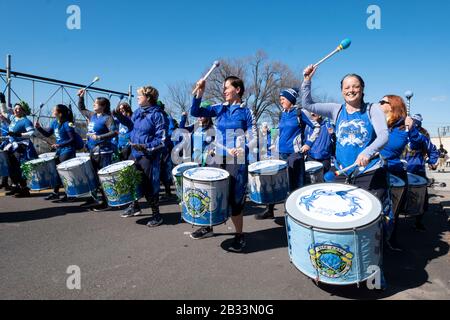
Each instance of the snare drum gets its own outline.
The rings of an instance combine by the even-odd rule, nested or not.
[[[24,163],[21,167],[23,176],[27,180],[27,184],[30,190],[39,191],[49,189],[55,187],[58,181],[58,174],[56,169],[56,165],[55,158],[48,157],[46,158],[40,158],[28,161]]]
[[[76,157],[79,158],[85,157],[90,158],[90,153],[76,153]]]
[[[379,270],[382,255],[381,250],[381,242],[382,234],[381,219],[382,205],[376,197],[364,190],[351,185],[332,183],[325,183],[307,186],[297,190],[288,197],[286,204],[286,224],[288,240],[288,249],[291,262],[303,273],[308,277],[327,284],[346,285],[363,282],[373,275],[374,268]]]
[[[403,194],[405,190],[405,182],[397,176],[390,174],[390,188],[391,192],[392,208],[394,213],[396,213],[401,199]]]
[[[8,155],[6,151],[0,150],[0,177],[8,177],[9,175],[9,162]]]
[[[320,183],[324,182],[324,172],[323,164],[319,162],[315,161],[306,161],[305,164],[305,168],[306,176],[305,185]]]
[[[182,195],[183,191],[182,187],[183,177],[183,173],[187,170],[198,167],[199,165],[198,163],[194,162],[189,162],[185,163],[182,163],[173,168],[172,173],[173,179],[175,184],[176,192],[177,195],[179,200],[182,201]]]
[[[405,211],[406,215],[411,216],[415,216],[423,214],[424,210],[424,203],[426,196],[428,180],[422,177],[408,172],[408,186],[406,202],[406,207]]]
[[[286,161],[278,160],[264,160],[251,164],[248,169],[248,183],[250,191],[249,196],[250,200],[258,204],[274,204],[286,201],[289,190],[288,173],[288,166]]]
[[[105,193],[109,206],[115,207],[119,206],[123,206],[142,198],[141,177],[141,173],[135,168],[134,161],[129,160],[116,163],[108,166],[98,171],[98,176],[102,187]]]
[[[88,158],[74,158],[63,162],[56,167],[59,174],[66,193],[68,197],[83,197],[90,196],[98,187],[98,181],[90,159]]]
[[[230,215],[229,196],[229,180],[230,174],[226,171],[221,169],[208,167],[200,167],[187,170],[183,174],[183,188],[182,217],[187,223],[198,226],[212,226],[221,224],[227,221]]]

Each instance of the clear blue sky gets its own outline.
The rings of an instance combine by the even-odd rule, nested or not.
[[[2,16],[2,28],[0,50],[0,67],[4,68],[4,58],[8,53],[13,55],[13,70],[75,82],[88,83],[96,74],[102,79],[97,86],[125,92],[130,84],[136,87],[149,84],[159,88],[162,98],[167,93],[166,85],[180,80],[195,81],[215,59],[250,56],[260,49],[266,50],[270,59],[282,61],[298,72],[309,63],[314,63],[331,50],[345,37],[352,38],[352,47],[321,66],[314,85],[317,93],[325,93],[341,101],[339,82],[343,75],[350,72],[360,73],[366,81],[366,96],[368,101],[377,101],[384,95],[390,93],[401,95],[408,89],[413,90],[412,111],[423,115],[425,126],[435,133],[438,126],[450,125],[450,0],[401,0],[381,1],[349,0],[335,1],[277,0],[204,1],[168,0],[164,1],[36,0],[1,0],[0,5]],[[66,29],[67,6],[75,4],[81,7],[81,30]],[[369,16],[366,11],[371,3],[381,7],[381,30],[369,30],[365,24]],[[17,80],[13,88],[22,96],[29,99],[31,86]],[[40,92],[36,98],[36,104],[49,97]],[[5,84],[0,82],[2,91]]]

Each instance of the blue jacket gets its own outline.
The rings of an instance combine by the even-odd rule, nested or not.
[[[121,149],[125,147],[130,145],[130,136],[131,132],[133,129],[133,123],[130,118],[122,115],[115,115],[114,118],[116,125],[116,127],[118,130],[117,145],[119,149]]]
[[[49,137],[54,134],[56,139],[56,144],[59,146],[56,152],[58,156],[61,155],[71,153],[75,154],[76,150],[75,149],[75,134],[74,123],[67,121],[61,124],[56,120],[54,120],[50,123],[50,127],[46,129],[40,128],[37,130],[45,136]]]
[[[220,104],[204,107],[200,107],[201,100],[194,97],[191,109],[191,115],[195,117],[216,117],[216,129],[221,135],[221,139],[216,139],[217,142],[228,148],[243,147],[242,142],[237,143],[237,136],[239,136],[239,132],[234,131],[240,129],[245,133],[249,133],[248,142],[252,141],[253,137],[256,137],[256,128],[253,128],[253,115],[249,108],[243,104],[237,105],[229,105],[228,103]],[[226,150],[222,148],[222,155],[226,156]],[[248,155],[248,148],[246,144],[245,148],[247,157]]]
[[[419,133],[419,137],[416,142],[411,141],[407,146],[405,155],[405,159],[408,163],[407,167],[407,171],[414,174],[425,174],[426,170],[425,168],[425,164],[429,164],[434,165],[437,163],[439,156],[439,152],[437,148],[425,134]],[[425,156],[428,156],[428,158],[425,162]]]
[[[319,134],[320,126],[316,121],[309,119],[304,112],[296,107],[293,107],[289,112],[283,111],[281,114],[281,118],[279,124],[279,152],[288,154],[297,153],[302,145],[306,144],[311,147]],[[307,139],[305,136],[305,127],[308,126],[314,129],[314,133]],[[299,111],[300,113],[300,123],[299,120]]]
[[[403,164],[400,159],[405,149],[406,145],[410,142],[414,145],[420,143],[420,136],[419,132],[415,126],[410,130],[408,132],[401,128],[404,124],[404,119],[400,119],[394,124],[392,128],[389,128],[389,135],[388,142],[380,152],[381,156],[385,161],[385,166],[389,172],[394,174],[397,172],[402,172],[404,169]]]
[[[132,115],[133,129],[130,134],[130,139],[132,144],[144,144],[147,150],[144,152],[138,151],[133,148],[132,153],[133,157],[139,158],[145,155],[157,155],[164,151],[165,147],[164,142],[166,139],[166,127],[164,118],[160,108],[156,106],[151,106],[141,107]]]
[[[328,132],[328,128],[332,126],[328,120],[323,120],[319,123],[320,125],[320,131],[319,135],[312,146],[310,151],[308,153],[311,157],[317,160],[327,160],[331,158],[332,154],[332,135]],[[313,133],[313,129],[311,127],[307,126],[305,130],[306,139],[310,139]]]

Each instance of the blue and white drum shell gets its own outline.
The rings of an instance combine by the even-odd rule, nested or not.
[[[332,183],[324,183],[304,187],[291,194],[286,202],[286,223],[289,255],[292,263],[305,275],[319,282],[336,285],[347,285],[362,282],[366,280],[379,270],[382,255],[381,248],[382,231],[381,224],[382,205],[376,197],[364,190],[351,185]]]
[[[428,183],[427,179],[420,176],[414,174],[408,173],[408,186],[405,212],[407,216],[415,216],[423,214],[424,210],[424,203],[426,196],[426,192]]]
[[[8,177],[9,175],[9,162],[8,155],[6,151],[0,150],[0,177]]]
[[[123,206],[135,201],[139,200],[143,195],[142,191],[142,187],[136,183],[128,188],[126,192],[121,192],[117,187],[120,177],[121,172],[127,168],[132,167],[136,170],[134,166],[135,162],[131,160],[128,160],[115,163],[104,168],[98,171],[98,176],[102,187],[105,193],[109,206],[114,207]]]
[[[176,192],[177,195],[179,200],[182,201],[182,195],[183,191],[182,186],[183,177],[183,173],[188,170],[194,168],[199,167],[199,164],[195,162],[185,162],[187,163],[182,163],[173,168],[172,173],[173,179],[175,184]]]
[[[286,201],[289,191],[288,168],[287,162],[280,160],[265,160],[251,164],[248,169],[248,175],[249,197],[252,202],[259,204],[274,204]]]
[[[325,182],[324,181],[324,168],[322,163],[315,161],[307,161],[305,162],[305,166],[306,178],[305,185],[321,183]]]
[[[45,153],[41,154],[38,156],[40,159],[49,158],[56,158],[56,152],[48,152],[50,153]]]
[[[390,174],[390,185],[392,204],[392,208],[394,213],[397,212],[398,206],[405,190],[405,182],[400,178],[394,175]]]
[[[39,191],[48,189],[52,188],[57,184],[58,178],[58,174],[56,169],[56,165],[55,158],[48,157],[46,158],[40,158],[28,161],[26,164],[30,164],[32,167],[30,174],[29,179],[27,179],[27,184],[30,190],[35,191]]]
[[[228,204],[229,200],[229,173],[222,169],[206,167],[200,167],[187,170],[183,174],[183,189],[182,216],[183,220],[190,224],[197,226],[212,226],[221,224],[227,221],[230,215],[230,208]]]
[[[66,193],[68,197],[83,197],[90,196],[99,186],[97,178],[90,159],[88,158],[73,158],[63,162],[56,167],[59,174]]]

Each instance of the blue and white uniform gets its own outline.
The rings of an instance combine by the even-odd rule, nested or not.
[[[194,117],[216,117],[216,158],[221,157],[219,164],[221,168],[227,170],[230,174],[230,203],[232,215],[236,216],[241,214],[245,200],[245,195],[248,179],[248,157],[249,147],[247,142],[251,142],[256,135],[256,127],[253,126],[253,115],[249,108],[242,104],[231,105],[228,103],[218,104],[210,106],[200,107],[201,103],[201,98],[194,98],[191,108],[191,115]],[[227,151],[225,148],[241,148],[245,150],[244,159],[234,159],[232,163],[226,163]]]

